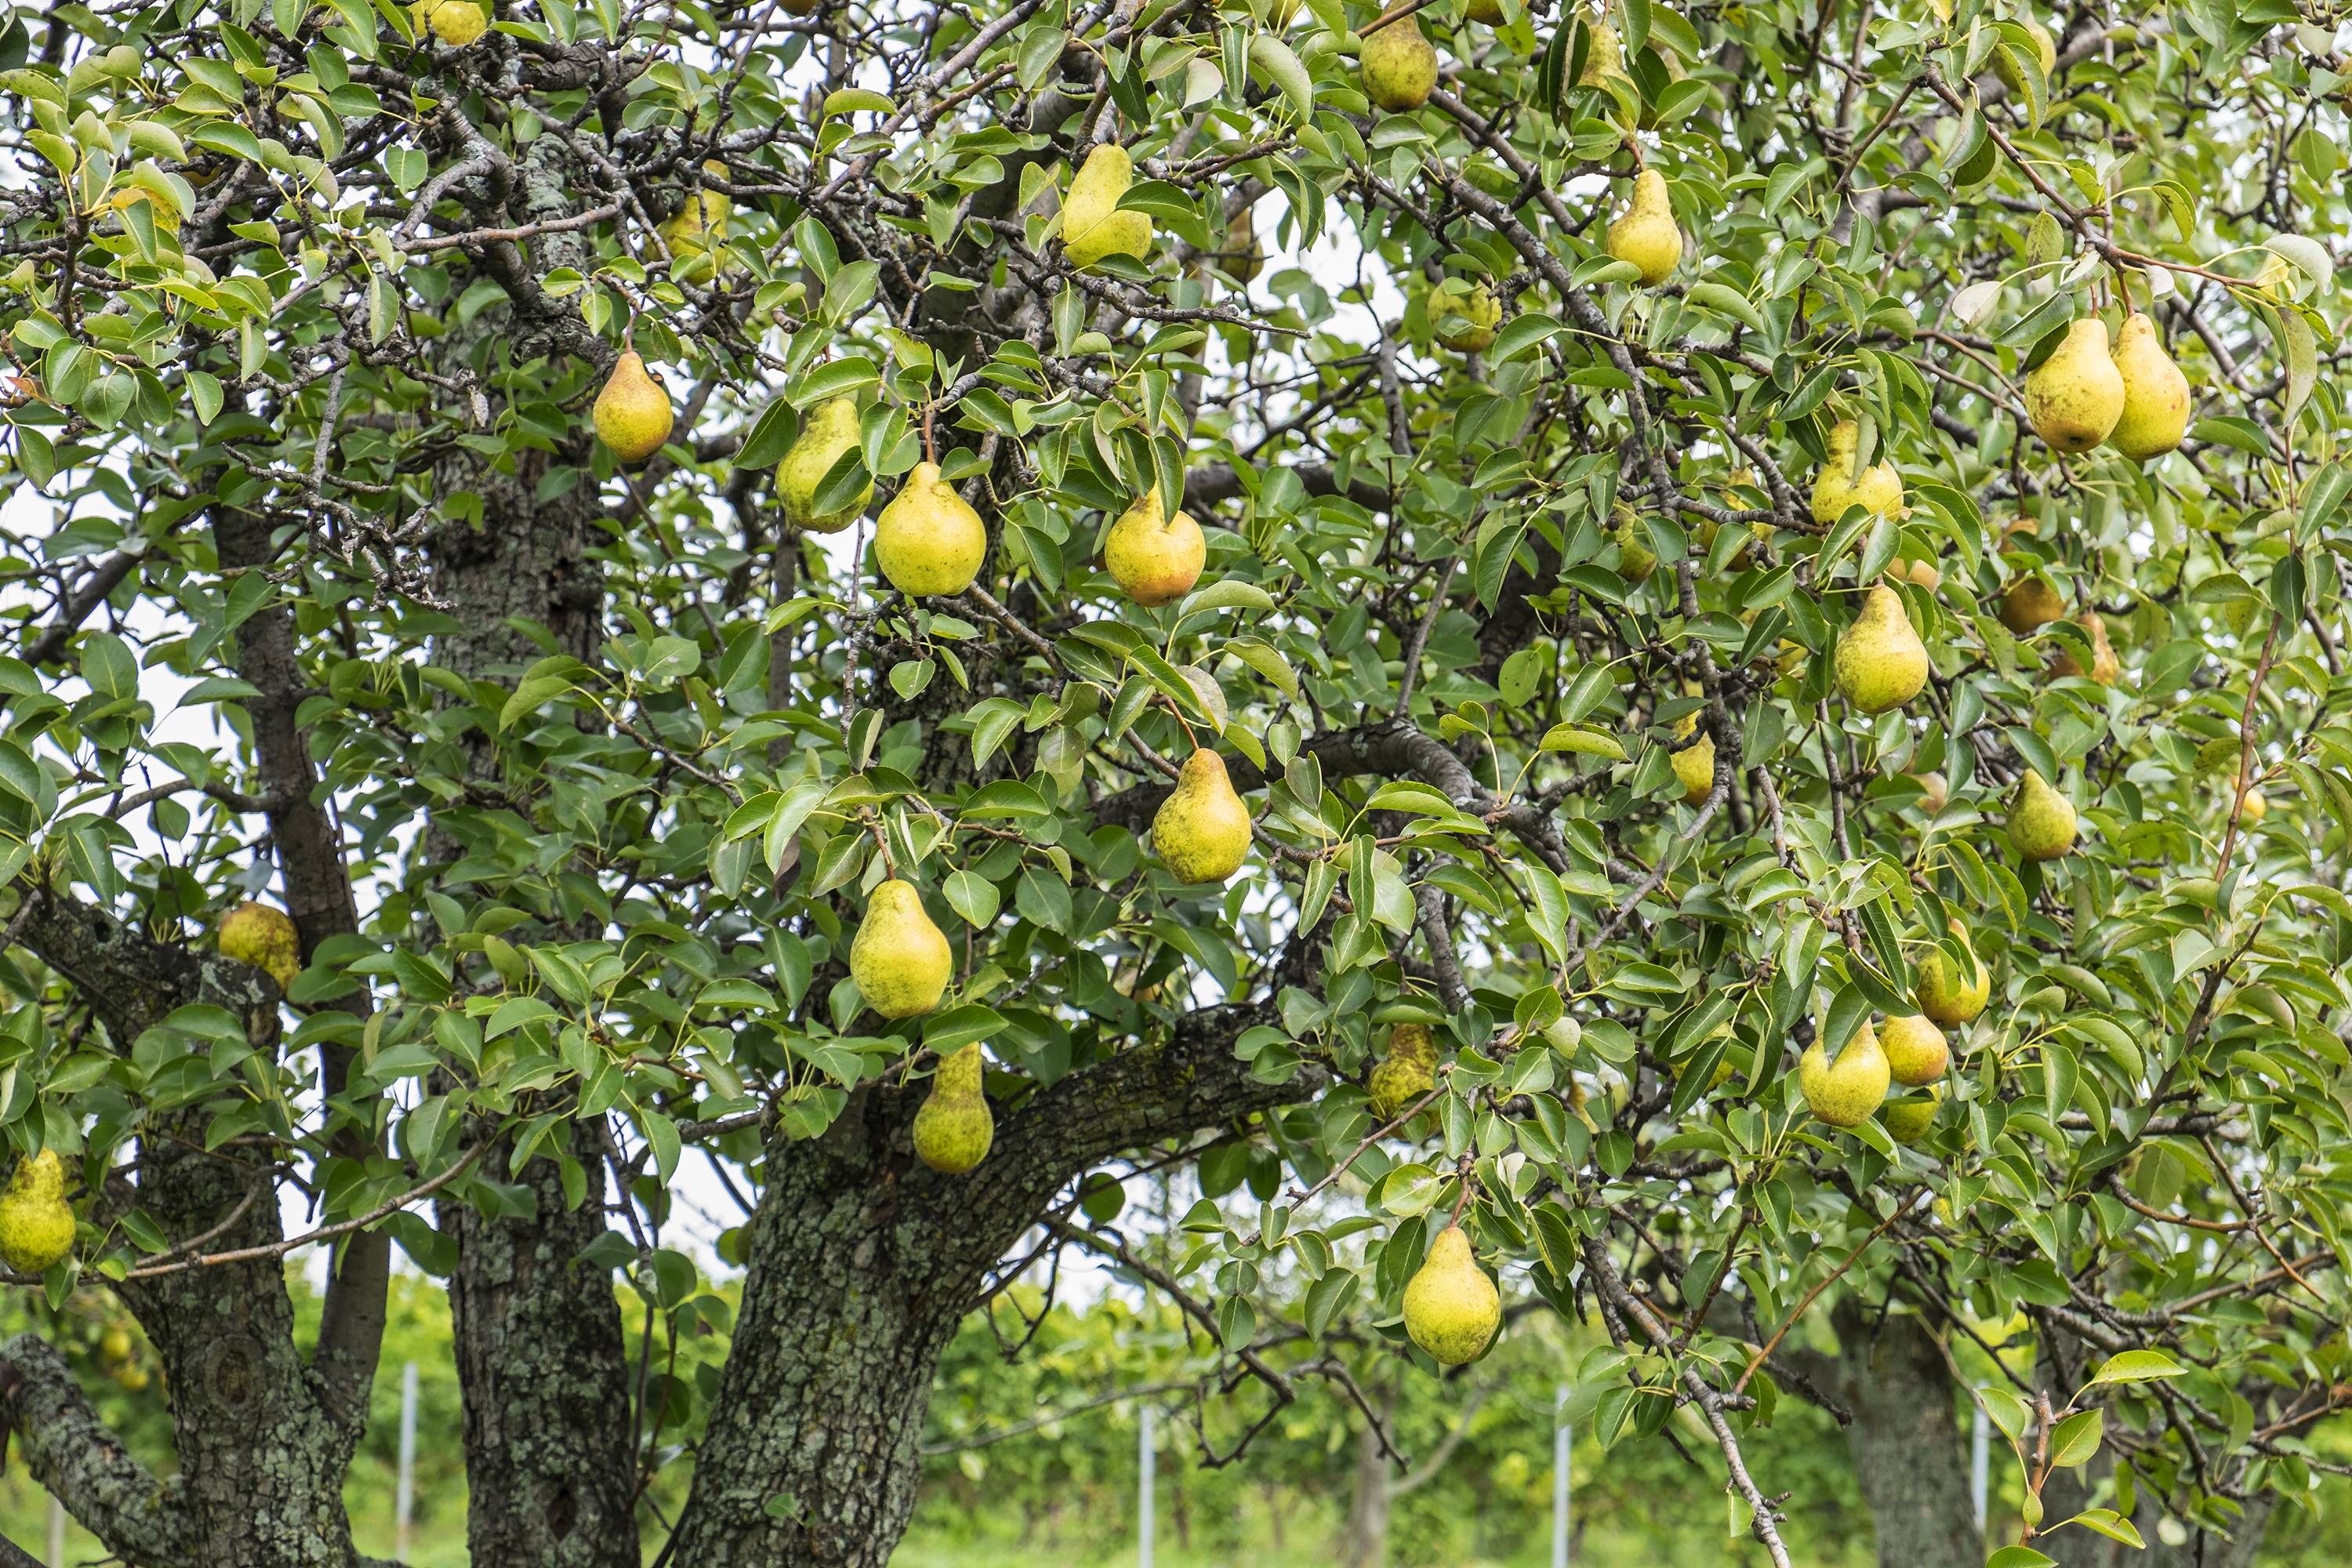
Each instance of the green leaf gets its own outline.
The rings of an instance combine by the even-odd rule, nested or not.
[[[2162,1351],[2129,1349],[2107,1359],[2087,1386],[2094,1387],[2110,1384],[2134,1383],[2186,1376],[2189,1371]]]

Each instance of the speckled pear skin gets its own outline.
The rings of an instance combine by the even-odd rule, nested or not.
[[[1917,961],[1915,997],[1926,1017],[1947,1027],[1966,1025],[1982,1013],[1990,997],[1990,976],[1980,960],[1975,954],[1965,928],[1956,921],[1948,926],[1966,952],[1971,973],[1954,973],[1939,945],[1929,946]]]
[[[1929,659],[1898,593],[1881,583],[1870,589],[1861,614],[1841,637],[1834,653],[1834,672],[1839,689],[1854,707],[1868,714],[1883,712],[1910,701],[1925,686],[1929,670]]]
[[[1882,1106],[1878,1115],[1894,1142],[1906,1145],[1915,1144],[1932,1128],[1940,1109],[1940,1088],[1928,1095],[1891,1100]]]
[[[1921,1015],[1890,1016],[1880,1033],[1880,1045],[1887,1061],[1893,1082],[1909,1088],[1920,1087],[1941,1079],[1948,1067],[1950,1052],[1947,1038],[1934,1022]]]
[[[825,401],[814,410],[777,469],[778,489],[788,523],[807,532],[835,533],[846,529],[870,502],[874,489],[870,479],[861,492],[851,501],[832,511],[818,513],[814,509],[815,493],[822,479],[842,455],[858,445],[860,438],[860,412],[854,398],[841,397]]]
[[[1643,169],[1638,175],[1630,209],[1608,226],[1604,248],[1612,258],[1632,263],[1641,270],[1640,284],[1653,288],[1671,275],[1680,261],[1683,247],[1680,231],[1672,211],[1668,190],[1663,176],[1656,170]]]
[[[290,919],[283,911],[257,902],[245,901],[225,914],[218,930],[218,947],[222,955],[269,973],[282,992],[289,991],[300,970],[299,934]]]
[[[976,1167],[986,1155],[992,1141],[992,1117],[982,1091],[983,1058],[981,1043],[972,1041],[945,1059],[935,1076],[931,1092],[917,1113],[911,1129],[914,1152],[932,1169],[947,1174],[961,1174]]]
[[[942,477],[935,462],[917,463],[905,485],[877,518],[874,545],[877,565],[891,585],[912,597],[960,594],[971,585],[987,552],[987,534],[980,516]]]
[[[925,911],[919,890],[905,880],[892,879],[876,886],[851,946],[850,972],[868,1006],[886,1018],[902,1018],[929,1013],[936,1007],[951,973],[952,957],[949,941]]]
[[[1151,218],[1144,212],[1118,209],[1118,204],[1133,182],[1132,160],[1124,147],[1107,142],[1095,148],[1074,179],[1064,206],[1062,236],[1067,259],[1082,270],[1092,270],[1109,255],[1121,254],[1141,260],[1150,257],[1153,237]]]
[[[2112,358],[2126,387],[2122,415],[2108,437],[2108,444],[2125,457],[2143,463],[2177,448],[2185,435],[2190,406],[2189,391],[2186,377],[2164,348],[2153,321],[2137,310],[2127,318],[2119,332]]]
[[[1450,1225],[1439,1234],[1423,1265],[1404,1289],[1402,1302],[1404,1325],[1412,1342],[1442,1364],[1457,1366],[1483,1354],[1501,1323],[1499,1294],[1494,1283],[1476,1264],[1467,1236],[1458,1225]]]
[[[2051,357],[2027,374],[2024,384],[2026,410],[2036,432],[2051,447],[2072,454],[2086,451],[2106,440],[2120,421],[2126,404],[2124,378],[2110,355],[2105,324],[2095,317],[2074,321],[2067,337]]]
[[[1480,281],[1467,297],[1450,296],[1433,300],[1433,310],[1441,320],[1447,315],[1459,316],[1467,325],[1454,331],[1437,330],[1434,334],[1439,344],[1459,353],[1476,353],[1489,347],[1495,340],[1501,319],[1502,308],[1490,285]]]
[[[2056,590],[2038,577],[2029,576],[2017,579],[2004,591],[1998,615],[2002,625],[2018,637],[2029,636],[2042,626],[2059,618],[2064,612],[2064,600]]]
[[[2011,803],[2006,829],[2011,844],[2024,860],[2046,861],[2068,855],[2076,841],[2078,823],[2077,814],[2072,803],[2047,783],[2037,771],[2029,768]]]
[[[1864,1018],[1832,1064],[1819,1037],[1804,1052],[1799,1064],[1800,1086],[1814,1118],[1839,1128],[1855,1128],[1875,1112],[1886,1097],[1891,1077],[1887,1060],[1870,1022]]]
[[[1435,85],[1438,74],[1436,50],[1423,33],[1415,16],[1409,15],[1364,38],[1360,56],[1360,79],[1366,96],[1383,110],[1403,113],[1423,107]]]
[[[1717,751],[1712,733],[1700,735],[1695,742],[1669,754],[1675,776],[1684,788],[1684,805],[1695,806],[1702,804],[1713,791]],[[1677,739],[1687,738],[1696,731],[1701,714],[1694,711],[1678,723],[1675,732]]]
[[[1167,519],[1156,487],[1128,508],[1106,533],[1103,549],[1104,567],[1137,605],[1157,608],[1182,598],[1196,584],[1206,561],[1206,541],[1198,524],[1182,510]]]
[[[650,371],[638,353],[632,350],[622,353],[593,405],[591,417],[598,437],[622,463],[633,465],[646,460],[660,450],[671,433],[675,416],[667,389],[658,374]]]
[[[38,1275],[63,1260],[72,1250],[76,1226],[74,1213],[63,1198],[63,1171],[56,1152],[46,1149],[18,1165],[7,1188],[0,1194],[0,1258],[20,1275]]]
[[[1853,421],[1842,421],[1832,427],[1828,443],[1828,458],[1816,479],[1810,501],[1813,519],[1825,526],[1836,523],[1849,507],[1859,504],[1874,514],[1905,515],[1905,491],[1899,474],[1889,462],[1874,463],[1856,479],[1853,465],[1860,433]]]
[[[1175,788],[1160,807],[1153,821],[1152,842],[1165,866],[1185,885],[1224,881],[1239,868],[1248,855],[1252,819],[1246,805],[1233,788],[1223,757],[1208,748],[1197,748],[1183,766]]]
[[[1428,1024],[1410,1021],[1397,1024],[1391,1031],[1387,1056],[1371,1069],[1368,1081],[1371,1109],[1379,1122],[1386,1125],[1432,1090],[1436,1056],[1433,1033]]]

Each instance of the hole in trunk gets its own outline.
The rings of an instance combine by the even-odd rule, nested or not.
[[[558,1542],[565,1539],[572,1532],[577,1521],[577,1504],[572,1491],[567,1487],[558,1490],[550,1500],[545,1510],[545,1517],[551,1537]]]

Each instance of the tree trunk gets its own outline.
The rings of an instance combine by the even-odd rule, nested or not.
[[[1359,1432],[1346,1559],[1348,1568],[1382,1568],[1391,1500],[1391,1462],[1375,1428],[1368,1422]]]

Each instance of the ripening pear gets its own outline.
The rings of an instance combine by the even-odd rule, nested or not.
[[[918,463],[899,491],[877,520],[874,552],[881,572],[893,586],[912,597],[961,593],[973,583],[987,550],[987,532],[978,514],[942,478],[936,463]]]
[[[226,957],[269,973],[282,992],[289,990],[301,967],[299,933],[289,918],[283,911],[260,903],[247,900],[223,916],[218,931],[218,950]]]
[[[2015,18],[2030,35],[2045,82],[2057,68],[2057,50],[2055,39],[2040,22],[2029,16]],[[2007,52],[2013,45],[1995,49],[1993,57],[1993,72],[2011,93],[2022,95],[2025,90],[2025,79]]]
[[[2184,374],[2167,353],[2151,319],[2135,310],[2122,326],[2112,358],[2126,388],[2122,415],[2108,437],[2109,445],[2125,457],[2143,463],[2177,448],[2184,436],[2189,410],[2189,387]]]
[[[2095,611],[2086,611],[2079,619],[2092,646],[2092,664],[2086,672],[2072,655],[2062,648],[2056,655],[2053,666],[2053,673],[2061,677],[2086,677],[2104,687],[2113,687],[2121,676],[2120,661],[2105,632],[2103,618]]]
[[[1932,771],[1915,775],[1922,787],[1923,793],[1918,805],[1920,810],[1931,818],[1941,813],[1948,800],[1948,782],[1941,773]]]
[[[1966,929],[1958,920],[1948,921],[1948,930],[1958,938],[1972,973],[1953,973],[1939,944],[1928,948],[1917,962],[1915,995],[1923,1015],[1934,1022],[1947,1026],[1963,1026],[1977,1017],[1990,1002],[1990,975],[1974,952]]]
[[[1448,316],[1460,317],[1466,324],[1450,332],[1441,327],[1435,330],[1436,341],[1454,352],[1470,353],[1481,352],[1494,342],[1502,316],[1501,305],[1489,286],[1482,280],[1467,296],[1439,294],[1431,302],[1441,321]]]
[[[420,24],[419,32],[426,30],[453,47],[465,48],[479,39],[488,28],[488,18],[482,7],[470,0],[426,0],[413,9],[413,14]]]
[[[37,1155],[20,1162],[5,1191],[0,1193],[0,1257],[19,1275],[38,1275],[64,1259],[71,1252],[75,1237],[75,1215],[63,1196],[63,1172],[55,1150],[45,1149]]]
[[[1106,257],[1116,254],[1144,259],[1150,256],[1153,236],[1150,216],[1143,212],[1118,209],[1118,203],[1133,182],[1132,160],[1125,148],[1110,142],[1097,145],[1073,181],[1063,208],[1062,237],[1068,260],[1082,270],[1093,270]]]
[[[1928,657],[1898,593],[1881,583],[1871,587],[1861,614],[1841,637],[1834,651],[1834,672],[1838,688],[1849,702],[1865,713],[1878,713],[1908,702],[1926,684],[1929,669]]]
[[[1682,236],[1672,211],[1666,184],[1655,170],[1645,168],[1637,175],[1631,207],[1608,226],[1605,241],[1606,253],[1615,259],[1632,263],[1640,269],[1640,285],[1652,288],[1664,281],[1675,269],[1682,255]]]
[[[1103,546],[1103,564],[1121,588],[1138,604],[1149,607],[1161,606],[1184,597],[1198,581],[1205,561],[1206,543],[1200,527],[1183,510],[1165,519],[1157,486],[1134,502],[1108,531]]]
[[[1422,32],[1416,16],[1411,14],[1364,38],[1360,56],[1360,79],[1366,96],[1381,109],[1394,113],[1417,110],[1425,103],[1436,82],[1438,71],[1436,50]]]
[[[1868,1019],[1864,1017],[1832,1064],[1818,1037],[1800,1058],[1799,1072],[1801,1089],[1813,1116],[1833,1127],[1853,1128],[1869,1118],[1885,1099],[1890,1080],[1889,1065]]]
[[[731,209],[731,199],[723,192],[701,187],[689,192],[680,208],[656,230],[672,258],[671,276],[688,282],[709,278],[714,271],[710,254],[724,238]],[[703,163],[703,174],[723,180],[730,176],[725,163],[713,159]]]
[[[1586,64],[1576,83],[1580,87],[1599,88],[1610,76],[1623,76],[1622,41],[1614,27],[1605,23],[1593,23],[1589,27],[1589,46]]]
[[[1154,816],[1151,837],[1162,861],[1181,882],[1190,885],[1224,881],[1245,861],[1251,838],[1252,819],[1247,806],[1233,787],[1222,755],[1207,748],[1197,748],[1182,767],[1176,785]]]
[[[2045,861],[2061,858],[2072,850],[2077,836],[2077,814],[2072,803],[2047,783],[2036,770],[2029,769],[2011,803],[2007,823],[2008,839],[2022,858],[2031,861]]]
[[[1391,1121],[1430,1092],[1434,1083],[1435,1049],[1433,1033],[1428,1024],[1409,1021],[1396,1025],[1391,1034],[1388,1055],[1371,1069],[1367,1082],[1371,1110],[1381,1125]]]
[[[1813,519],[1823,525],[1836,524],[1849,507],[1858,504],[1874,513],[1900,516],[1906,513],[1904,486],[1892,463],[1882,461],[1874,464],[1857,479],[1853,475],[1853,461],[1859,429],[1853,421],[1842,421],[1833,426],[1828,440],[1828,455],[1811,496]]]
[[[1882,1105],[1879,1115],[1890,1137],[1898,1143],[1908,1145],[1915,1143],[1931,1129],[1939,1111],[1942,1091],[1940,1086],[1936,1086],[1926,1095],[1890,1100]]]
[[[1893,1082],[1907,1087],[1920,1087],[1941,1079],[1948,1065],[1950,1053],[1947,1038],[1934,1022],[1920,1015],[1890,1017],[1879,1037]]]
[[[914,1152],[932,1169],[947,1174],[961,1174],[974,1168],[986,1155],[992,1139],[992,1118],[982,1091],[983,1058],[980,1042],[971,1042],[947,1058],[934,1075],[932,1090],[916,1114],[911,1131]]]
[[[2245,788],[2242,793],[2242,821],[2249,826],[2261,822],[2266,816],[2268,808],[2265,797],[2259,792],[2251,788]]]
[[[2001,624],[2016,636],[2030,636],[2042,625],[2059,619],[2064,612],[2064,600],[2055,589],[2037,576],[2023,576],[2013,582],[2004,593],[1998,614]]]
[[[1505,20],[1503,8],[1499,0],[1465,0],[1464,14],[1465,19],[1492,26],[1501,26]]]
[[[2076,321],[2057,350],[2024,378],[2025,406],[2036,433],[2052,447],[2073,454],[2086,451],[2106,440],[2122,417],[2126,396],[2125,382],[2111,355],[2105,323],[2095,317]]]
[[[851,946],[850,972],[867,1005],[885,1018],[903,1018],[929,1013],[936,1007],[949,980],[952,965],[950,944],[925,910],[919,890],[910,883],[894,877],[876,886]]]
[[[1638,584],[1653,574],[1658,564],[1658,557],[1650,545],[1648,531],[1637,514],[1628,504],[1619,502],[1615,510],[1617,524],[1612,536],[1620,548],[1619,575],[1629,583]]]
[[[667,440],[674,424],[674,412],[666,386],[658,374],[649,370],[637,352],[626,350],[620,356],[593,407],[592,417],[597,436],[622,463],[635,465],[653,457]]]
[[[1476,1264],[1466,1233],[1457,1225],[1449,1225],[1439,1233],[1421,1268],[1404,1288],[1402,1301],[1404,1325],[1412,1341],[1443,1365],[1456,1365],[1470,1362],[1484,1352],[1499,1327],[1501,1319],[1499,1294],[1491,1279]]]
[[[815,495],[822,479],[843,455],[860,445],[860,411],[854,398],[843,396],[820,404],[812,413],[777,468],[778,489],[787,521],[804,531],[829,534],[843,531],[863,512],[874,494],[871,477],[855,499],[832,511],[820,513],[814,510]]]
[[[1712,733],[1700,735],[1695,742],[1669,754],[1674,773],[1685,790],[1684,804],[1693,806],[1701,805],[1713,791],[1717,752]],[[1683,718],[1675,731],[1677,739],[1686,738],[1696,731],[1701,714],[1696,711]]]

